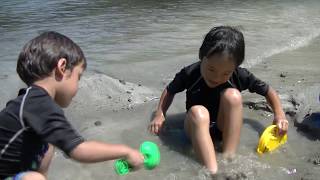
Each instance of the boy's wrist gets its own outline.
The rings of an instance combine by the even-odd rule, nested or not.
[[[284,113],[280,113],[282,114],[274,114],[274,121],[275,123],[281,120],[286,119],[286,117]]]
[[[124,145],[120,145],[119,151],[122,157],[123,158],[127,158],[129,156],[130,152],[130,147],[129,146],[122,144]]]
[[[164,119],[165,116],[163,112],[164,111],[158,111],[154,114],[157,116],[163,117]]]
[[[272,109],[274,113],[274,117],[277,118],[275,117],[282,118],[284,117],[285,119],[285,114],[282,108],[281,104],[277,105],[274,105],[276,106],[272,108]]]
[[[281,109],[282,110],[275,111],[274,116],[275,119],[281,119],[286,118],[284,111]]]

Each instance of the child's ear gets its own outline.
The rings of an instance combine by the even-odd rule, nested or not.
[[[60,77],[61,78],[62,78],[66,70],[66,67],[67,63],[65,58],[62,58],[58,60],[58,62],[56,66],[56,76]]]

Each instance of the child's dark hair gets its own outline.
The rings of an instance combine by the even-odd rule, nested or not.
[[[52,72],[61,58],[66,58],[67,63],[65,68],[72,71],[75,66],[82,62],[84,63],[82,67],[86,68],[86,59],[83,52],[79,46],[67,37],[61,34],[56,32],[51,31],[49,32],[45,32],[41,34],[35,38],[31,40],[25,45],[20,53],[18,58],[16,70],[20,77],[28,86],[32,84],[36,81],[44,78],[49,76]]]
[[[218,26],[220,27],[215,27],[213,28],[207,33],[199,50],[199,57],[201,61],[204,57],[210,58],[209,57],[215,54],[224,54],[230,56],[231,59],[235,62],[236,66],[237,66],[241,65],[244,59],[245,53],[245,44],[243,35],[240,31],[235,28],[227,26]]]

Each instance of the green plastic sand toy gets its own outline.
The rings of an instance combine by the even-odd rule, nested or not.
[[[149,170],[150,170],[154,168],[159,165],[160,161],[160,152],[158,147],[155,143],[148,141],[144,141],[140,146],[140,152],[143,154],[144,158],[144,167]],[[131,168],[127,161],[120,159],[115,162],[114,167],[117,174],[122,175],[129,173]]]

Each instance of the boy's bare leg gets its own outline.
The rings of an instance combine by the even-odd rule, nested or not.
[[[50,164],[54,154],[54,146],[50,144],[49,143],[49,147],[47,151],[44,156],[44,157],[41,162],[41,164],[38,171],[40,173],[46,177],[47,177],[48,172]]]
[[[52,158],[54,154],[54,145],[53,147],[50,143],[47,151],[44,156],[44,157],[41,162],[40,166],[37,172],[35,171],[24,172],[24,173],[17,175],[18,177],[19,175],[19,179],[24,180],[45,180],[47,179],[47,175],[50,163],[51,163]]]
[[[205,166],[212,174],[216,173],[218,169],[217,164],[214,147],[209,131],[209,127],[210,121],[209,113],[207,109],[203,106],[198,105],[191,107],[188,111],[184,126],[187,134],[190,138],[192,142],[192,145],[194,149],[196,154]]]
[[[25,172],[21,178],[21,180],[46,180],[46,177],[41,174],[42,173],[36,172],[27,172],[26,174]]]
[[[218,120],[218,127],[223,133],[223,156],[226,158],[232,158],[235,154],[240,140],[240,136],[243,120],[243,116],[242,97],[240,93],[237,89],[231,88],[227,88],[221,95],[219,110],[218,117],[217,122]]]

